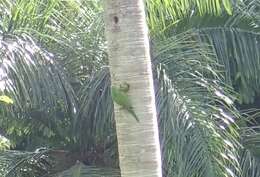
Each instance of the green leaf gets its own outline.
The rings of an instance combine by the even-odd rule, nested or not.
[[[8,104],[13,104],[14,102],[11,98],[5,95],[1,95],[0,97],[0,101],[5,103]]]

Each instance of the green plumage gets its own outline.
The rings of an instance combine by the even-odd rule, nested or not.
[[[139,123],[139,120],[133,109],[132,104],[127,94],[126,95],[127,90],[122,90],[119,88],[114,87],[116,86],[112,86],[111,91],[111,93],[113,101],[124,109],[127,110]]]

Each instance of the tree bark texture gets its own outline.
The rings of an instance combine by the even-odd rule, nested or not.
[[[151,63],[149,48],[148,30],[146,24],[145,17],[144,4],[142,0],[104,0],[104,18],[106,30],[106,36],[108,43],[108,48],[110,71],[112,82],[113,85],[118,87],[121,83],[126,82],[130,85],[130,89],[128,93],[133,105],[135,112],[140,120],[140,122],[136,121],[133,116],[129,114],[119,106],[114,104],[119,153],[120,168],[122,177],[162,177],[161,166],[161,160],[158,130],[158,125],[156,115],[155,101]]]

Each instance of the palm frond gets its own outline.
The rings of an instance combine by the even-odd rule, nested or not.
[[[41,176],[44,174],[48,173],[52,165],[51,163],[52,163],[50,159],[47,158],[49,157],[45,155],[46,151],[40,152],[29,152],[9,151],[1,151],[0,154],[0,172],[1,176],[8,177],[15,177],[13,176],[20,177],[27,177],[25,176],[37,177]]]
[[[238,134],[236,125],[234,123],[239,115],[233,105],[232,99],[225,95],[232,95],[232,89],[223,83],[224,79],[221,73],[223,68],[214,59],[215,55],[211,52],[209,45],[202,43],[197,43],[192,34],[186,33],[169,39],[156,45],[157,49],[155,53],[155,62],[158,63],[157,82],[160,83],[157,92],[157,105],[159,113],[159,117],[162,147],[165,172],[167,176],[210,176],[208,177],[233,176],[240,172],[240,166],[238,160],[238,150],[240,147],[238,140]]]
[[[104,37],[103,33],[104,29],[101,13],[100,3],[97,1],[83,1],[85,2],[75,1],[51,0],[50,1],[42,0],[37,0],[11,1],[8,0],[0,2],[0,19],[1,17],[0,30],[2,34],[12,34],[19,35],[24,33],[28,34],[38,40],[35,42],[40,42],[42,47],[55,54],[56,58],[66,69],[69,74],[74,77],[84,79],[86,73],[91,74],[92,70],[96,70],[100,67],[100,63],[105,64],[106,60],[104,49]]]
[[[77,112],[77,105],[76,96],[68,80],[66,75],[56,62],[51,54],[37,46],[32,38],[27,35],[22,35],[20,36],[5,36],[0,42],[1,68],[2,78],[1,84],[2,89],[1,92],[4,92],[14,100],[14,104],[9,106],[3,106],[1,124],[2,122],[1,128],[5,127],[7,132],[10,131],[9,134],[16,132],[20,135],[19,128],[23,128],[28,134],[28,129],[35,129],[30,125],[33,125],[32,118],[42,123],[46,126],[53,123],[52,121],[62,121],[66,122],[64,117],[60,117],[56,115],[57,111],[61,110],[72,118],[76,116]],[[49,115],[45,117],[34,115],[34,111],[44,112]],[[13,130],[13,126],[17,126]]]
[[[241,177],[256,177],[260,176],[260,174],[259,167],[260,169],[259,162],[260,164],[259,158],[257,158],[248,150],[245,149],[241,152],[240,157],[240,162],[242,170],[242,174]]]
[[[149,28],[154,36],[157,33],[163,32],[166,29],[173,26],[177,23],[184,18],[189,17],[197,13],[199,16],[206,15],[214,15],[218,16],[226,13],[231,15],[233,10],[233,1],[229,0],[217,1],[219,0],[206,0],[208,1],[202,0],[167,0],[163,1],[159,0],[155,0],[151,1],[147,1],[146,5],[147,7],[147,17]],[[238,3],[238,1],[235,2]]]
[[[75,119],[74,124],[75,132],[79,145],[80,151],[85,150],[89,150],[95,147],[102,151],[99,153],[104,153],[104,157],[109,159],[110,157],[113,162],[113,166],[117,166],[118,162],[117,157],[117,147],[115,126],[113,108],[113,103],[110,92],[110,76],[108,68],[104,67],[99,71],[95,72],[90,79],[86,81],[84,86],[80,91],[80,107],[79,116]]]
[[[198,34],[202,41],[207,41],[213,46],[213,50],[216,52],[218,61],[221,64],[225,66],[225,72],[226,82],[233,86],[238,91],[240,96],[239,101],[246,103],[251,103],[254,101],[254,97],[259,94],[259,90],[260,82],[259,77],[260,56],[258,51],[259,47],[259,34],[254,32],[242,30],[238,28],[201,28]]]
[[[260,175],[260,150],[259,152],[260,145],[259,141],[260,139],[259,126],[249,127],[246,124],[245,126],[241,126],[241,141],[244,147],[245,148],[241,149],[240,156],[240,162],[242,170],[243,173],[242,173],[241,177],[256,177]],[[249,122],[251,120],[246,120],[246,122]]]

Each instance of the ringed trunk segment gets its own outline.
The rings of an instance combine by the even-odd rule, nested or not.
[[[148,31],[145,19],[144,4],[142,0],[104,0],[104,6],[105,12],[104,16],[106,31],[106,36],[108,43],[108,48],[110,71],[112,81],[112,85],[117,86],[126,81],[130,86],[128,94],[131,100],[135,112],[141,121],[139,123],[125,111],[115,104],[115,116],[118,142],[120,167],[122,177],[162,177],[161,166],[161,159],[157,121],[156,114],[155,100],[152,71],[149,47]]]

